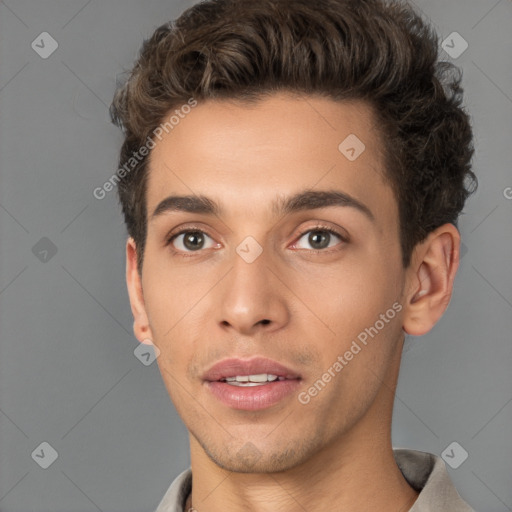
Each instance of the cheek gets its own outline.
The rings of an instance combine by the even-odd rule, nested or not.
[[[298,296],[306,298],[305,303],[313,311],[324,326],[325,332],[330,340],[335,339],[342,343],[350,341],[366,328],[371,326],[398,300],[400,287],[398,286],[399,278],[395,262],[362,257],[349,262],[349,257],[328,270],[320,269],[310,272],[304,271],[297,275],[294,286]]]
[[[317,353],[321,356],[321,365],[312,376],[313,380],[320,378],[322,373],[330,371],[336,375],[323,399],[316,402],[319,408],[323,400],[328,404],[331,400],[343,406],[344,411],[359,409],[371,401],[384,379],[401,333],[399,294],[399,267],[392,261],[377,260],[373,258],[359,258],[350,264],[341,264],[327,276],[315,275],[301,280],[301,290],[296,294],[308,297],[308,302],[322,322],[315,319],[308,322],[301,322],[301,330],[309,333],[308,338],[315,340]],[[307,384],[314,385],[314,381]]]
[[[192,316],[200,300],[212,289],[212,285],[219,279],[215,271],[209,271],[208,265],[196,265],[173,261],[166,251],[153,252],[148,248],[145,264],[143,286],[146,309],[153,334],[156,339],[164,342],[185,324],[190,325]]]

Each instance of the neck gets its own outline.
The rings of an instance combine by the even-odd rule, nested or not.
[[[202,479],[203,474],[197,466],[193,470],[193,493],[188,497],[185,512],[233,512],[244,510],[251,512],[269,512],[277,510],[286,510],[292,512],[303,512],[307,510],[349,510],[353,512],[376,510],[383,512],[409,511],[419,494],[410,487],[396,465],[392,452],[385,453],[377,459],[375,453],[368,454],[365,458],[340,461],[336,464],[332,460],[327,466],[314,468],[310,465],[284,473],[264,474],[238,474],[225,471],[221,474],[211,475]]]

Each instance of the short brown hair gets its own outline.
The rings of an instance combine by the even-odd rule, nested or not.
[[[228,99],[255,101],[278,91],[287,91],[310,95],[319,95],[336,100],[359,99],[367,102],[375,112],[385,144],[385,173],[394,191],[398,203],[403,266],[408,267],[413,247],[443,223],[457,224],[457,219],[469,195],[476,189],[477,181],[470,164],[473,152],[470,121],[462,106],[461,71],[452,64],[438,61],[439,38],[413,9],[403,2],[374,0],[206,0],[188,9],[175,21],[160,26],[143,44],[137,61],[124,85],[117,90],[111,108],[112,121],[123,129],[125,137],[120,154],[120,167],[133,156],[171,110],[184,104],[189,100]],[[146,189],[148,156],[119,181],[118,191],[128,232],[137,245],[138,267],[141,273],[147,227]]]

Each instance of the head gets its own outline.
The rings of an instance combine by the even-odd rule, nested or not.
[[[458,262],[459,238],[456,221],[477,180],[471,170],[472,136],[468,115],[462,110],[461,76],[451,64],[438,62],[438,40],[432,31],[406,4],[373,0],[258,0],[209,0],[190,8],[177,21],[160,26],[146,42],[126,83],[117,91],[111,109],[113,119],[124,131],[118,190],[129,235],[127,246],[127,278],[137,338],[153,340],[161,352],[158,363],[169,393],[194,439],[217,464],[234,470],[249,471],[242,449],[252,439],[260,455],[251,470],[282,469],[296,465],[366,421],[369,426],[377,418],[389,418],[404,331],[418,336],[431,329],[448,305]],[[212,364],[226,357],[250,358],[258,354],[279,361],[299,374],[303,400],[288,398],[258,413],[226,407],[210,395],[203,375]],[[309,392],[327,371],[331,376],[323,389]],[[336,358],[352,352],[346,365]],[[169,202],[168,196],[193,196]],[[275,428],[287,416],[286,427]],[[178,235],[180,225],[189,231]]]

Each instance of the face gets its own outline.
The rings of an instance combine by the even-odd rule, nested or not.
[[[343,442],[368,417],[389,381],[390,368],[397,368],[402,340],[401,304],[405,275],[401,263],[397,204],[389,183],[385,180],[381,141],[370,108],[362,102],[336,102],[326,99],[279,94],[252,105],[223,101],[201,102],[156,144],[150,159],[147,195],[148,229],[141,280],[134,279],[135,255],[133,240],[128,243],[128,267],[132,275],[131,298],[137,338],[150,338],[159,350],[158,365],[168,391],[195,444],[216,464],[231,471],[252,472],[278,471],[295,467],[334,444]],[[219,379],[271,373],[250,380],[277,381],[230,384]],[[214,365],[233,358],[217,371],[210,371]],[[192,200],[170,200],[170,196],[192,196]],[[210,200],[197,205],[199,195]]]

